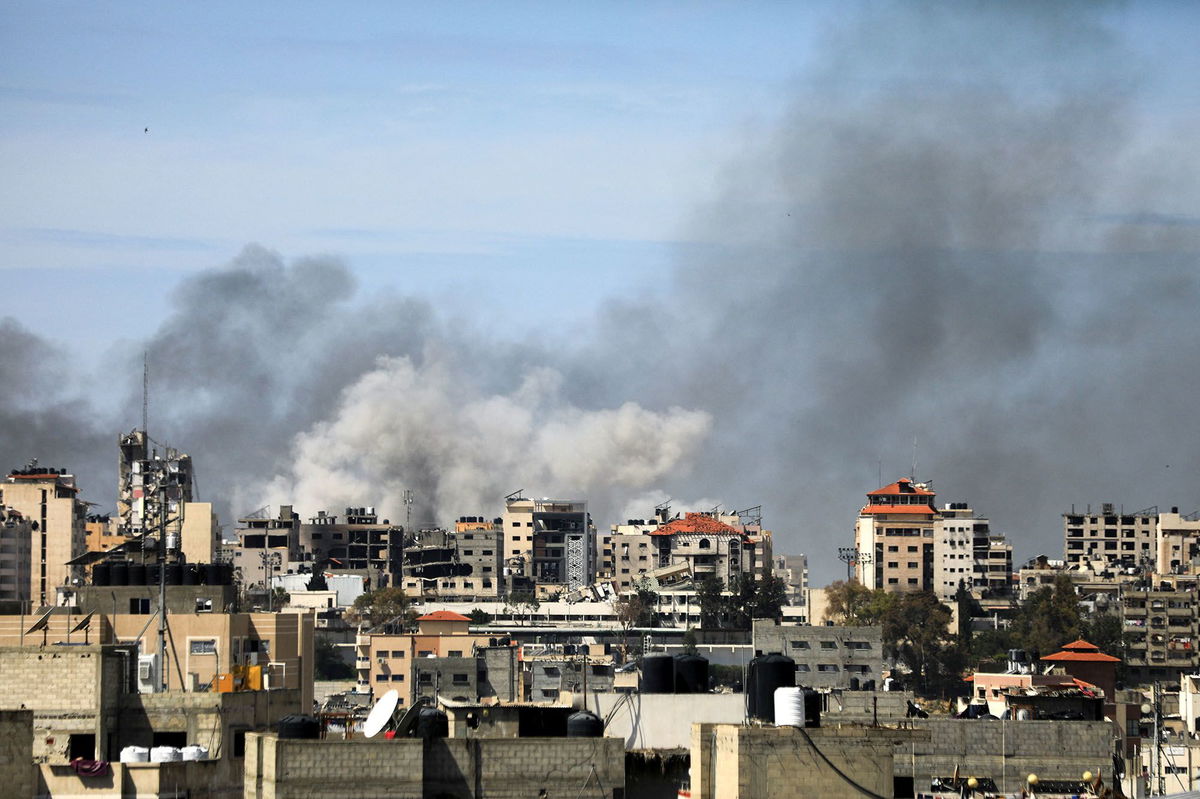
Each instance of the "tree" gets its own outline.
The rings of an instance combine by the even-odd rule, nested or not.
[[[505,603],[507,608],[514,612],[519,612],[527,617],[531,614],[537,611],[540,607],[540,601],[537,596],[533,591],[515,591],[508,595]]]
[[[353,679],[356,675],[351,665],[344,660],[333,641],[326,637],[318,635],[314,643],[314,666],[315,678],[319,680],[340,680]]]
[[[697,637],[693,628],[689,627],[685,633],[682,642],[683,652],[688,655],[697,655]]]
[[[490,614],[480,608],[473,608],[468,615],[472,623],[480,626],[489,624],[493,621],[494,617]]]
[[[408,598],[400,587],[387,587],[376,591],[363,594],[356,598],[348,614],[351,620],[365,625],[370,628],[385,626],[385,632],[395,632],[400,630],[414,619],[415,615],[410,608]]]
[[[1078,597],[1068,574],[1059,574],[1052,585],[1040,589],[1032,594],[1019,606],[1010,626],[1014,641],[1019,647],[1032,653],[1047,654],[1080,637],[1082,628]]]
[[[863,626],[874,622],[867,620],[868,611],[873,599],[873,591],[856,581],[839,580],[832,583],[825,589],[826,605],[824,620],[850,626]]]
[[[916,683],[926,693],[938,691],[948,686],[949,678],[958,679],[965,665],[965,654],[950,637],[949,626],[952,616],[951,610],[930,591],[921,591],[901,594],[883,592],[891,598],[886,601],[883,619],[883,638],[885,649],[906,666],[916,679]]]
[[[723,582],[718,578],[712,575],[706,575],[701,579],[697,588],[697,600],[700,610],[700,628],[707,630],[721,628],[726,607]]]

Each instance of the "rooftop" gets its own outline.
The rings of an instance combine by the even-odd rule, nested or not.
[[[673,520],[653,530],[647,531],[652,535],[695,534],[717,534],[742,535],[742,531],[716,519],[707,514],[698,512],[687,512],[683,518]]]

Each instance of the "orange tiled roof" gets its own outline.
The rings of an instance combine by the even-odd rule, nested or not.
[[[423,621],[470,621],[469,617],[451,611],[439,610],[416,618],[418,622]]]
[[[1120,658],[1101,653],[1097,646],[1082,639],[1079,639],[1064,646],[1062,651],[1040,658],[1044,661],[1059,662],[1120,662]]]
[[[864,515],[885,514],[933,515],[937,513],[935,509],[927,505],[867,505],[859,512]]]
[[[871,492],[867,496],[880,495],[890,495],[911,494],[935,496],[935,492],[921,487],[915,484],[910,479],[902,479],[893,483]]]
[[[743,535],[741,531],[703,513],[689,512],[681,519],[675,519],[649,532],[653,535],[668,535],[684,533],[725,534]]]

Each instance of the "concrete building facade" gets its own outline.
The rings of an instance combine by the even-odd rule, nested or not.
[[[84,553],[86,546],[86,503],[79,499],[74,477],[64,471],[33,466],[12,472],[0,489],[0,503],[17,512],[29,521],[30,539],[29,598],[34,608],[54,603],[56,587],[69,584],[72,577],[78,576],[68,562]]]
[[[855,527],[855,573],[859,582],[870,588],[903,591],[934,590],[935,558],[935,524],[939,516],[934,503],[936,494],[924,484],[908,479],[902,479],[867,494],[867,503],[860,511]]]
[[[28,610],[30,600],[33,532],[31,522],[18,511],[0,504],[0,605],[8,608],[9,612],[18,612],[23,609]]]
[[[846,689],[852,687],[851,679],[859,686],[870,680],[882,686],[883,668],[882,632],[881,627],[864,627],[785,625],[768,620],[755,619],[751,636],[755,652],[784,654],[796,662],[796,685],[821,689]]]

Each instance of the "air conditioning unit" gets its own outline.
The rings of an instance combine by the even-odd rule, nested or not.
[[[161,670],[158,654],[140,655],[138,659],[137,684],[139,693],[155,693],[161,691]]]

